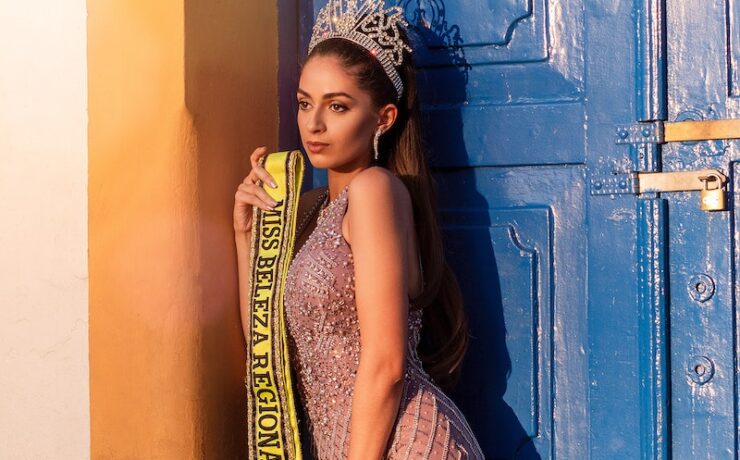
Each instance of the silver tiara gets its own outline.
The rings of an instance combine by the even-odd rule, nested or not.
[[[358,8],[356,0],[329,0],[327,4],[320,10],[313,28],[308,48],[308,54],[319,43],[330,38],[340,37],[349,40],[365,48],[378,59],[397,91],[397,100],[403,94],[403,84],[396,67],[401,65],[403,61],[403,49],[412,51],[399,34],[398,25],[409,26],[403,17],[404,11],[400,6],[395,6],[385,9],[384,0],[365,0]]]

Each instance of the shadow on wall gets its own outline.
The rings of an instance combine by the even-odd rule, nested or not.
[[[232,217],[235,190],[250,168],[249,156],[256,146],[265,145],[272,149],[277,145],[277,59],[276,6],[270,2],[185,0],[185,103],[192,118],[197,140],[196,171],[197,189],[201,306],[200,316],[197,320],[201,335],[197,357],[199,374],[193,380],[199,383],[199,419],[194,421],[200,426],[202,438],[200,442],[203,458],[247,458],[245,366],[245,345],[240,321],[237,274]]]
[[[514,459],[537,460],[541,458],[531,438],[534,434],[525,429],[517,414],[504,398],[512,368],[511,358],[507,346],[503,302],[492,238],[487,223],[482,222],[461,232],[441,219],[448,259],[459,280],[468,314],[471,336],[470,347],[463,363],[462,380],[451,396],[466,416],[488,459]],[[458,108],[466,102],[466,88],[471,67],[465,58],[461,27],[446,22],[444,1],[438,0],[424,3],[425,9],[416,1],[406,0],[401,3],[405,10],[412,34],[421,106],[425,122],[425,134],[434,132],[445,139],[427,140],[429,161],[435,174],[435,158],[447,157],[443,163],[447,164],[450,156],[463,159],[467,158],[462,115]],[[475,190],[475,177],[471,170],[469,179],[455,182],[469,184],[470,190],[454,190],[455,195],[467,197],[467,207],[487,211],[490,203]],[[429,122],[429,114],[437,106],[444,106],[443,129]],[[441,184],[442,178],[435,178]]]

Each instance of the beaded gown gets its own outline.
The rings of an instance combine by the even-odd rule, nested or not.
[[[310,435],[312,456],[315,460],[346,459],[348,454],[352,395],[360,351],[359,330],[354,293],[354,269],[351,249],[341,233],[341,223],[347,207],[348,185],[327,205],[318,216],[316,227],[291,262],[288,272],[284,300],[289,348],[298,394]],[[484,456],[464,416],[449,397],[433,383],[423,369],[416,350],[419,341],[421,324],[421,310],[410,309],[409,314],[409,328],[405,378],[400,407],[389,438],[385,459],[426,459],[435,460],[460,459],[483,460]]]

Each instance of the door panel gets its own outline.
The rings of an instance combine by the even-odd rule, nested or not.
[[[409,23],[420,25],[421,46],[414,46],[429,160],[439,185],[440,216],[449,260],[459,278],[470,318],[471,346],[463,366],[464,380],[452,395],[468,418],[488,458],[583,458],[587,456],[587,376],[585,304],[585,194],[586,120],[584,68],[585,57],[582,1],[402,1]]]
[[[428,142],[435,147],[430,158],[433,165],[440,167],[465,167],[580,163],[584,162],[584,68],[582,3],[578,1],[563,2],[514,0],[504,1],[407,1],[402,2],[410,23],[427,25],[421,28],[421,46],[415,46],[415,58],[420,71],[420,99],[427,117]]]
[[[716,459],[737,457],[737,410],[736,348],[737,313],[733,288],[735,279],[736,216],[730,199],[731,210],[711,213],[699,210],[698,192],[664,194],[668,204],[668,256],[670,260],[669,278],[672,454],[677,458]],[[701,2],[667,2],[667,96],[669,121],[739,118],[737,78],[740,3],[732,0],[713,0]],[[730,177],[729,189],[734,190],[738,144],[737,140],[718,140],[666,144],[662,150],[663,170],[672,171],[712,168],[718,169]]]
[[[441,210],[448,257],[464,292],[471,326],[471,346],[463,367],[464,379],[453,394],[473,426],[489,458],[508,458],[515,454],[520,458],[553,458],[556,435],[553,429],[557,420],[585,418],[585,362],[581,340],[586,334],[584,322],[564,320],[581,315],[585,271],[583,231],[564,222],[579,222],[584,208],[573,203],[583,202],[582,168],[541,167],[537,181],[529,181],[515,169],[480,169],[446,173],[440,191],[447,198]],[[558,387],[563,406],[555,407],[556,379],[563,385]],[[455,196],[469,197],[464,203],[450,201]],[[569,450],[580,449],[583,445],[571,444]],[[528,196],[525,205],[518,196]]]

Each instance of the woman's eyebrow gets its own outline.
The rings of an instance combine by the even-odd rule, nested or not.
[[[340,96],[344,96],[350,99],[355,100],[357,100],[355,98],[345,92],[330,92],[332,93],[328,93],[324,94],[323,99],[329,99]],[[310,94],[303,90],[299,88],[298,88],[297,92],[311,98]]]

